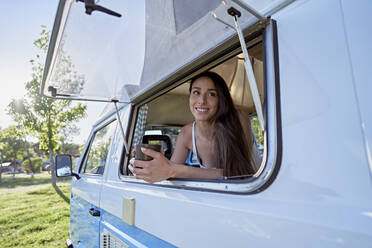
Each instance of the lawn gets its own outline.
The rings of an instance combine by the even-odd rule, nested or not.
[[[27,186],[41,184],[46,184],[51,183],[51,176],[50,174],[46,172],[41,172],[43,173],[33,174],[35,175],[19,174],[12,175],[6,174],[2,174],[2,179],[0,185],[0,190],[3,189],[7,189]],[[67,178],[57,178],[57,182],[66,181],[72,179],[69,177],[65,177]]]
[[[65,247],[65,241],[68,237],[69,215],[70,183],[59,184],[56,189],[50,185],[34,190],[0,194],[0,245],[2,248],[9,247]]]

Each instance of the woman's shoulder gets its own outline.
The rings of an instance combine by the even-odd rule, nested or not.
[[[192,123],[190,123],[182,127],[180,132],[178,136],[178,138],[184,145],[184,146],[189,148],[192,143]]]
[[[192,127],[193,123],[190,123],[182,127],[179,135],[186,136],[191,136],[192,134]]]

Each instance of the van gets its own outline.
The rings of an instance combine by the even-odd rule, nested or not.
[[[372,2],[367,0],[352,1],[342,0],[230,0],[186,1],[182,0],[92,1],[61,0],[58,7],[46,61],[41,89],[42,96],[59,99],[99,101],[107,105],[103,114],[94,125],[75,169],[71,171],[71,157],[62,154],[56,157],[57,176],[72,176],[71,193],[70,238],[67,242],[68,247],[360,247],[372,247],[372,142],[371,85],[372,30],[369,15],[372,11]],[[227,83],[237,109],[249,116],[258,156],[256,162],[257,170],[255,175],[207,179],[173,178],[154,183],[148,183],[133,176],[128,168],[131,152],[136,144],[144,142],[162,144],[164,153],[169,159],[181,127],[194,120],[188,108],[188,87],[190,79],[203,71],[214,71],[221,75]]]

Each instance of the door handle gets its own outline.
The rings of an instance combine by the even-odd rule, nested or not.
[[[91,208],[90,207],[89,212],[92,216],[96,216],[96,217],[100,216],[100,211],[93,208]]]

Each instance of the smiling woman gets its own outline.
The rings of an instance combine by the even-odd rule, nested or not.
[[[252,157],[251,147],[248,141],[252,140],[251,132],[244,132],[248,135],[241,135],[242,126],[241,121],[230,94],[226,83],[223,78],[216,73],[208,71],[195,77],[191,80],[189,90],[190,94],[189,99],[189,105],[190,111],[193,116],[194,121],[184,126],[181,130],[178,136],[175,150],[170,160],[167,160],[161,153],[157,153],[153,151],[145,150],[144,153],[154,158],[152,161],[146,162],[132,159],[130,163],[129,168],[137,179],[142,179],[150,183],[164,180],[172,177],[181,178],[187,178],[216,179],[222,176],[230,176],[253,175],[255,172]]]
[[[216,167],[223,170],[224,176],[251,175],[255,172],[251,156],[251,151],[246,147],[250,147],[247,140],[252,140],[248,135],[252,133],[247,131],[248,137],[241,135],[242,125],[225,81],[221,76],[213,72],[205,72],[193,79],[190,84],[190,108],[194,116],[195,120],[193,127],[205,125],[209,129],[210,137],[207,136],[207,142],[203,144],[202,140],[203,134],[208,132],[203,132],[203,129],[193,135],[192,139],[197,141],[199,136],[199,149],[201,156],[204,154],[200,148],[207,147],[211,152],[210,162]],[[193,150],[196,154],[196,142],[193,142]],[[200,95],[203,97],[195,97],[194,92],[200,92],[196,95]],[[199,115],[204,115],[204,119],[197,119]],[[197,111],[205,104],[207,108]]]

